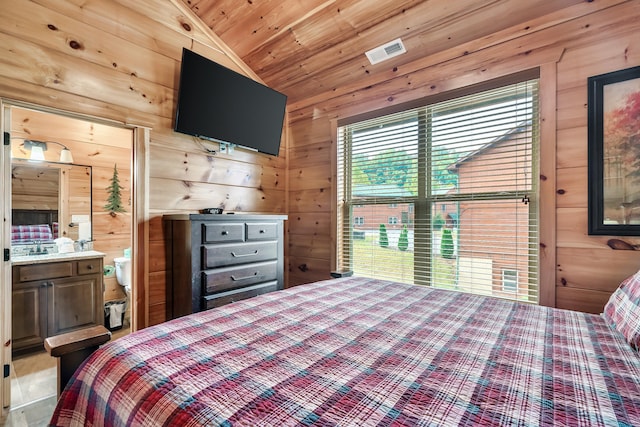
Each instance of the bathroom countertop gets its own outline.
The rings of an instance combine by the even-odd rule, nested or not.
[[[53,253],[37,255],[12,256],[11,259],[12,265],[22,265],[44,263],[51,262],[77,260],[88,258],[103,257],[107,254],[97,251],[89,250],[85,251],[68,253]]]

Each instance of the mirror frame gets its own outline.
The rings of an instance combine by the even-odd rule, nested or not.
[[[58,223],[60,224],[57,237],[69,237],[69,229],[78,225],[72,221],[72,214],[69,207],[70,200],[68,187],[69,183],[69,171],[74,167],[84,168],[89,171],[88,182],[88,214],[90,222],[89,231],[89,239],[83,239],[89,241],[93,240],[93,173],[92,166],[73,163],[66,163],[47,161],[35,161],[27,159],[17,158],[11,158],[11,169],[17,166],[31,168],[50,168],[58,170],[58,202],[57,211]],[[34,242],[24,242],[16,243],[12,242],[12,246],[32,244]],[[13,185],[12,188],[12,215],[15,209],[13,205]],[[41,209],[32,209],[38,211]],[[19,209],[22,210],[30,210],[28,209]],[[79,240],[74,238],[73,240]]]

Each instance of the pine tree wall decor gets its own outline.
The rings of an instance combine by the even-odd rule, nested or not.
[[[118,212],[126,212],[122,205],[121,196],[121,191],[124,187],[119,184],[118,172],[116,163],[114,165],[114,169],[113,176],[111,180],[111,184],[106,188],[109,194],[108,198],[107,203],[104,207],[106,211],[108,211],[112,217],[115,217]]]

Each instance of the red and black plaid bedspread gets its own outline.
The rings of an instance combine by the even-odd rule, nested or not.
[[[495,425],[640,426],[640,357],[597,316],[516,303],[495,299],[363,278],[348,278],[315,283],[261,296],[159,325],[109,343],[91,357],[68,386],[60,400],[51,421],[52,425],[242,426],[416,426]]]

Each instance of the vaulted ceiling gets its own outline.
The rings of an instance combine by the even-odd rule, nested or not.
[[[529,31],[528,26],[542,16],[558,13],[565,8],[587,0],[327,0],[181,0],[207,25],[268,85],[288,95],[290,103],[316,97],[326,97],[343,86],[356,89],[379,83],[384,73],[397,72],[417,59],[451,49],[477,39],[499,36],[501,30],[521,26],[520,31]],[[366,51],[398,38],[402,37],[407,53],[372,66],[365,55]],[[458,55],[466,54],[462,48]]]

